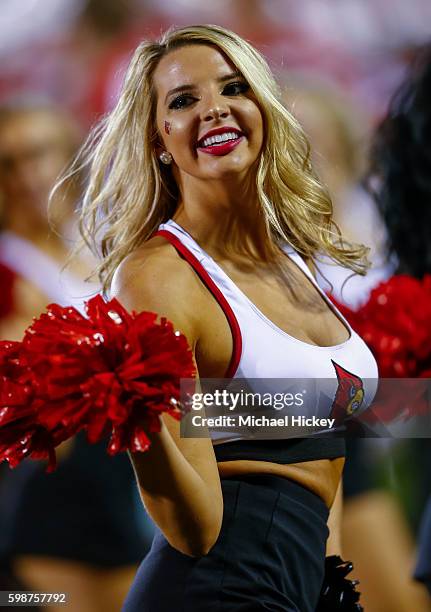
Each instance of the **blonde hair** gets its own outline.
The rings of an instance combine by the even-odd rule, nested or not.
[[[155,149],[158,139],[155,117],[156,100],[152,82],[154,72],[161,58],[176,48],[196,44],[212,45],[220,49],[242,74],[249,84],[264,117],[265,141],[256,171],[256,193],[268,234],[274,241],[286,241],[307,258],[323,252],[336,261],[363,275],[367,267],[365,246],[345,244],[338,228],[332,220],[332,204],[328,194],[315,175],[311,166],[309,144],[299,123],[283,105],[280,91],[265,59],[251,45],[229,30],[214,25],[200,25],[168,30],[157,42],[143,42],[137,48],[131,60],[116,107],[93,131],[68,174],[88,166],[88,185],[82,201],[80,228],[84,240],[90,248],[102,257],[97,271],[105,289],[109,286],[116,268],[125,257],[149,238],[158,226],[172,216],[177,206],[178,191],[170,169],[161,168]]]

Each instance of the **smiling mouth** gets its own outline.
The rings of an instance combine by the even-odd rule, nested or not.
[[[223,156],[227,155],[237,147],[245,138],[245,134],[238,130],[229,128],[224,131],[222,129],[217,133],[210,133],[199,140],[197,144],[197,150],[202,153],[213,156]]]
[[[243,135],[240,132],[227,132],[220,134],[215,135],[200,139],[197,144],[198,148],[204,148],[221,146],[226,143],[236,141],[242,138]]]

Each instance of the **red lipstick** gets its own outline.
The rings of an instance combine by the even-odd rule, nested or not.
[[[208,131],[198,140],[197,147],[199,151],[212,155],[221,156],[225,155],[231,152],[239,143],[243,141],[244,135],[238,128],[225,126]],[[227,140],[222,140],[215,137],[225,135],[230,133],[231,137]],[[213,141],[208,143],[204,146],[205,141],[209,140]]]

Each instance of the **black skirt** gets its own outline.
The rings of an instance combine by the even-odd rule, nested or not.
[[[261,610],[283,612],[314,612],[323,580],[326,542],[328,535],[327,520],[329,510],[321,498],[293,481],[278,476],[258,474],[241,476],[222,480],[224,511],[222,528],[216,543],[207,555],[195,558],[182,554],[171,546],[161,532],[157,529],[151,549],[139,568],[123,608],[123,612],[256,612]]]
[[[106,451],[106,441],[96,444],[88,444],[84,433],[80,433],[74,440],[70,453],[60,462],[56,471],[50,474],[45,474],[45,466],[43,462],[25,461],[13,470],[7,470],[0,483],[0,560],[10,560],[19,555],[32,555],[72,560],[106,569],[138,564],[151,545],[151,536],[146,536],[141,527],[136,509],[137,501],[135,497],[136,485],[130,462],[125,453],[111,458]],[[143,516],[141,521],[149,524],[149,517]]]

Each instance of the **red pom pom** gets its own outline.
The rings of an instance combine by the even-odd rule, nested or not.
[[[380,376],[389,378],[402,377],[418,377],[431,367],[431,327],[428,323],[431,319],[431,276],[427,275],[421,280],[404,275],[397,275],[375,288],[372,292],[368,301],[356,314],[356,329],[371,348],[378,362]]]
[[[54,442],[49,432],[38,420],[37,406],[30,380],[30,375],[25,358],[22,353],[22,345],[18,342],[0,342],[0,460],[7,460],[11,467],[15,467],[26,457],[42,459],[48,459],[48,471],[54,470],[56,461],[54,449]]]
[[[368,300],[360,309],[354,312],[343,306],[340,309],[360,336],[364,339],[372,351],[378,364],[380,378],[428,378],[431,374],[431,275],[427,275],[421,280],[405,275],[397,275],[378,285],[372,292]],[[427,404],[423,399],[424,387],[417,384],[411,385],[404,383],[397,390],[397,397],[383,397],[383,393],[376,398],[379,402],[378,417],[387,422],[402,414],[405,419],[425,411]],[[382,392],[387,396],[387,389]]]
[[[15,273],[6,266],[0,262],[0,288],[1,292],[0,309],[0,319],[5,317],[9,315],[13,310],[14,305],[13,294],[13,290],[16,277]]]
[[[149,312],[129,314],[116,299],[106,303],[100,295],[87,302],[87,318],[80,314],[76,309],[53,304],[27,329],[20,351],[20,360],[25,366],[26,383],[31,390],[31,401],[28,406],[30,420],[20,430],[9,428],[0,458],[7,456],[6,446],[20,434],[38,433],[38,446],[33,448],[31,456],[41,455],[42,434],[47,433],[49,443],[56,445],[85,428],[90,442],[96,442],[110,434],[108,452],[112,455],[124,450],[143,451],[149,448],[148,432],[160,431],[160,413],[167,412],[179,420],[180,378],[192,378],[195,373],[192,353],[184,336],[175,331],[171,323],[164,319],[157,323],[157,315]],[[17,379],[12,374],[9,378],[11,386]],[[18,391],[14,388],[13,394],[18,400]],[[3,349],[3,358],[9,362]]]

